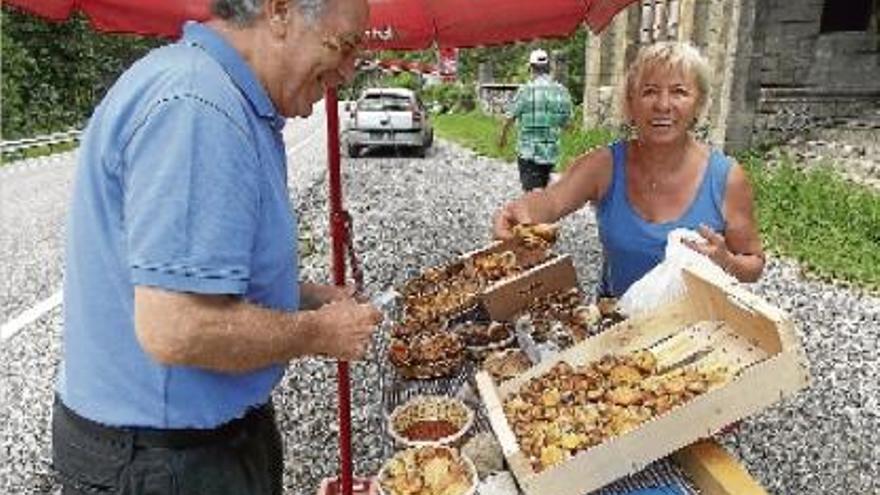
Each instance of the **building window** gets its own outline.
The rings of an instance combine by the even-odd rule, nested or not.
[[[873,0],[826,0],[824,4],[821,20],[821,32],[825,33],[845,31],[867,31],[868,29],[873,8]]]

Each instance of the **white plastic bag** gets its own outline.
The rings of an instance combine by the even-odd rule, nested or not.
[[[621,297],[618,303],[618,309],[628,318],[654,309],[679,297],[686,291],[682,275],[682,268],[690,266],[700,265],[724,278],[732,278],[707,257],[682,244],[684,238],[698,242],[707,242],[704,238],[692,230],[681,228],[669,232],[664,260],[632,285]]]

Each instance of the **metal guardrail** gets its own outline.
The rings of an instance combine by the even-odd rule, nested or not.
[[[0,152],[5,155],[20,152],[32,148],[64,143],[74,141],[78,141],[82,131],[74,129],[68,131],[60,132],[36,137],[17,140],[4,141],[0,142]]]

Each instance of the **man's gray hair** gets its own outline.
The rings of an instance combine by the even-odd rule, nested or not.
[[[245,27],[251,25],[260,13],[266,0],[213,0],[211,10],[214,16],[230,22],[239,27]],[[329,0],[289,0],[290,5],[296,8],[308,22],[315,22],[320,18]]]

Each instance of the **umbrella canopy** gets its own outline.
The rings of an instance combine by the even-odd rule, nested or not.
[[[430,48],[435,45],[441,47],[468,47],[503,44],[540,38],[566,37],[585,22],[595,33],[601,31],[617,13],[636,0],[370,0],[370,27],[367,32],[367,47],[374,50],[420,50]]]
[[[369,0],[371,8],[370,27],[366,32],[369,49],[421,50],[433,47],[468,47],[499,44],[539,38],[568,36],[584,21],[595,33],[601,31],[619,11],[636,0]],[[5,0],[7,4],[51,20],[62,21],[78,10],[85,13],[97,30],[169,37],[179,37],[183,20],[206,20],[210,15],[209,0]]]
[[[80,11],[88,16],[93,26],[98,30],[108,32],[117,32],[174,38],[180,35],[183,22],[190,19],[205,20],[210,16],[209,0],[182,1],[178,0],[7,0],[3,3],[50,20],[63,21],[67,19],[75,12]]]

